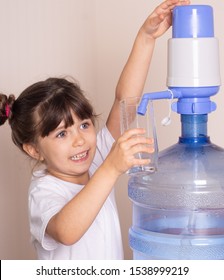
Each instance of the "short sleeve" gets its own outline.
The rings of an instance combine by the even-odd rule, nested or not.
[[[68,201],[66,197],[61,188],[57,187],[57,183],[53,183],[49,180],[41,180],[41,182],[35,183],[31,181],[31,189],[29,195],[30,229],[33,240],[37,240],[42,246],[45,250],[52,250],[56,248],[58,243],[52,238],[46,234],[46,228],[50,220],[55,214],[59,212]],[[32,183],[34,184],[32,187]]]

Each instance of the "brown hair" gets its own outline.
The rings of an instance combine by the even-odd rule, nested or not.
[[[84,95],[78,84],[74,82],[71,82],[63,78],[48,78],[47,80],[38,82],[25,89],[15,101],[14,95],[7,96],[3,94],[0,94],[0,125],[4,124],[8,118],[12,131],[12,140],[23,152],[23,144],[28,143],[35,143],[38,136],[44,137],[48,136],[50,132],[54,130],[60,123],[64,119],[66,127],[73,125],[73,119],[71,113],[72,110],[80,120],[91,119],[95,124],[95,114],[92,106]],[[10,113],[6,114],[7,105]]]

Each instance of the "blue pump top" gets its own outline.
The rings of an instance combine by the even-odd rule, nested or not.
[[[190,5],[188,6],[181,6],[174,8],[173,13],[173,25],[172,34],[173,38],[191,38],[210,37],[214,37],[213,11],[212,7],[207,5]]]
[[[171,99],[178,98],[178,102],[172,104],[172,110],[178,113],[183,114],[206,114],[211,112],[216,109],[216,105],[214,102],[210,101],[210,97],[216,94],[219,90],[219,86],[215,85],[214,86],[204,87],[169,87],[169,89],[164,91],[153,93],[148,93],[144,94],[139,106],[138,110],[138,114],[145,115],[147,108],[148,102],[149,100],[164,99]],[[173,38],[189,38],[214,37],[213,10],[211,6],[205,5],[190,5],[186,6],[178,6],[174,8],[173,13],[173,25],[172,34]]]

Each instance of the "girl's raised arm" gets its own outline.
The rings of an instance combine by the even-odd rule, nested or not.
[[[157,7],[149,16],[141,27],[138,33],[133,46],[132,50],[125,66],[122,72],[116,88],[115,99],[107,121],[107,126],[113,137],[116,139],[120,136],[120,126],[119,103],[122,99],[129,97],[137,96],[141,96],[150,65],[155,43],[155,39],[159,37],[165,33],[172,24],[172,18],[171,16],[173,8],[178,5],[186,5],[191,2],[187,0],[166,0]]]

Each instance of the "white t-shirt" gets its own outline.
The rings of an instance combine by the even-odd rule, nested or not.
[[[61,180],[50,175],[45,175],[44,171],[36,171],[32,179],[29,192],[29,197],[30,229],[33,243],[36,249],[38,255],[38,259],[52,260],[61,259],[65,260],[78,259],[82,260],[95,259],[123,259],[123,251],[120,227],[115,199],[113,190],[108,197],[96,218],[87,231],[80,240],[71,246],[67,246],[57,242],[45,233],[46,227],[50,219],[70,200],[85,186],[75,184]],[[94,173],[96,169],[100,166],[110,150],[114,140],[105,126],[97,135],[97,145],[96,154],[90,169],[90,174]]]

